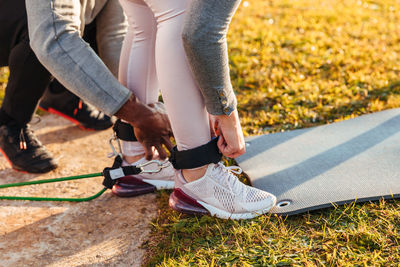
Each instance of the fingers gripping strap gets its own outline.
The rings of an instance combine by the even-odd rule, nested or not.
[[[132,125],[128,123],[122,122],[119,118],[115,123],[113,127],[113,129],[118,139],[125,141],[137,141],[136,137],[134,133],[134,129]]]
[[[174,148],[169,159],[175,169],[189,169],[196,168],[212,163],[217,163],[221,160],[222,156],[218,148],[217,144],[218,138],[213,138],[210,142],[206,144],[189,150],[178,151],[176,146]]]

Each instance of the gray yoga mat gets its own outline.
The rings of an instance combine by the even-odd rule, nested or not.
[[[372,200],[400,198],[400,109],[392,109],[340,122],[317,127],[272,134],[251,137],[246,139],[247,153],[237,159],[239,165],[250,178],[253,186],[271,192],[277,196],[277,206],[273,208],[272,213],[290,215],[352,202],[360,202]]]

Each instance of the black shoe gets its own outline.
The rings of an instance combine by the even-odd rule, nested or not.
[[[39,108],[46,111],[63,117],[71,121],[83,129],[92,130],[104,130],[112,126],[113,122],[111,118],[100,111],[80,100],[81,99],[68,91],[58,93],[54,93],[48,89],[41,100]]]
[[[36,137],[28,125],[22,128],[11,122],[0,126],[0,150],[14,169],[20,171],[32,173],[45,173],[54,169],[58,166],[55,161],[47,150]]]

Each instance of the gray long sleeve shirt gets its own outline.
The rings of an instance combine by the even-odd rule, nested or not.
[[[129,98],[131,94],[129,90],[120,84],[114,75],[117,75],[119,58],[123,39],[126,32],[126,23],[121,6],[117,0],[26,0],[26,5],[31,46],[40,61],[61,83],[74,93],[105,112],[109,115],[114,115]],[[97,37],[100,59],[96,54],[81,37],[85,24],[92,22],[96,17],[97,29]]]
[[[191,4],[189,8],[182,34],[183,41],[186,53],[193,72],[204,98],[207,109],[210,114],[216,115],[229,114],[236,109],[237,101],[231,83],[229,72],[229,67],[226,36],[230,22],[241,0],[192,0]]]

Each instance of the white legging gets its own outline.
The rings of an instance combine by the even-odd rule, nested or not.
[[[192,75],[185,53],[182,42],[181,35],[186,6],[190,3],[190,0],[119,0],[128,18],[129,28],[122,49],[119,73],[120,82],[128,88],[143,102],[147,104],[157,102],[158,98],[158,89],[161,89],[163,98],[171,123],[172,128],[179,150],[187,150],[204,144],[211,141],[208,116],[201,93]],[[143,153],[143,149],[138,142],[123,142],[123,154],[133,156]]]

